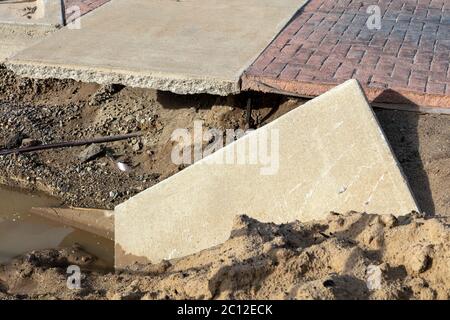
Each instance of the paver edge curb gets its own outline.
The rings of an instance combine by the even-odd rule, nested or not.
[[[235,82],[217,79],[212,79],[204,77],[197,77],[190,75],[184,77],[154,72],[151,76],[140,72],[122,71],[124,70],[101,67],[76,67],[68,65],[47,64],[28,61],[14,60],[14,56],[5,62],[6,67],[19,76],[41,79],[60,78],[63,73],[65,78],[87,83],[110,84],[118,83],[132,87],[147,88],[166,91],[170,91],[177,94],[195,94],[206,93],[224,96],[240,92],[240,82],[238,78]]]
[[[369,102],[385,108],[395,109],[394,105],[402,105],[401,109],[407,111],[414,111],[450,114],[450,96],[446,95],[440,95],[422,94],[406,90],[396,89],[368,87],[360,84],[364,91]],[[320,95],[338,84],[336,83],[323,83],[321,84],[306,82],[287,80],[274,79],[267,77],[255,76],[244,73],[242,79],[242,91],[249,91],[253,90],[268,93],[276,93],[285,95],[312,98]]]

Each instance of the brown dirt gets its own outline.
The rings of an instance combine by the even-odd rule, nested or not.
[[[450,230],[447,217],[426,219],[416,214],[399,218],[355,213],[342,215],[332,214],[325,220],[308,223],[295,222],[282,225],[259,222],[245,216],[237,216],[229,239],[224,244],[179,260],[144,266],[135,265],[132,269],[113,274],[104,274],[86,271],[95,260],[77,248],[69,250],[50,250],[28,254],[0,268],[0,299],[187,299],[450,299]],[[66,267],[73,263],[83,266],[82,290],[71,291],[66,288]],[[370,289],[367,284],[370,279],[374,279],[369,270],[374,268],[380,271],[379,286]]]

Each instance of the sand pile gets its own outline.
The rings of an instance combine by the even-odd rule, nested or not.
[[[308,223],[294,222],[282,225],[259,222],[246,216],[237,216],[229,239],[223,244],[177,261],[165,262],[156,265],[140,266],[115,274],[102,274],[95,272],[85,272],[83,278],[83,290],[71,291],[66,288],[65,265],[78,261],[85,270],[95,260],[78,249],[34,253],[18,259],[0,270],[0,297],[25,298],[134,299],[450,299],[450,231],[447,218],[426,218],[415,213],[398,219],[393,216],[385,216],[355,213],[344,214],[332,214],[325,220]]]

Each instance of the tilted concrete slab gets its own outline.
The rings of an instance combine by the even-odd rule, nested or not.
[[[37,78],[69,78],[81,81],[105,84],[112,83],[171,91],[179,94],[206,93],[225,95],[240,92],[240,77],[245,69],[250,65],[275,37],[307,0],[207,0],[185,0],[181,1],[165,0],[113,0],[91,13],[81,18],[81,29],[75,30],[65,28],[39,44],[22,52],[9,61],[9,67],[19,75]]]
[[[330,211],[343,212],[353,210],[384,214],[402,215],[418,209],[413,196],[385,137],[358,83],[354,80],[350,80],[229,145],[116,207],[115,211],[116,265],[120,266],[141,259],[153,262],[185,256],[224,242],[229,236],[233,219],[236,215],[245,214],[266,222],[283,223],[297,219],[303,221],[324,218]],[[245,149],[247,160],[254,155],[247,146],[257,138],[260,142],[271,136],[270,150],[276,153],[276,140],[274,132],[279,134],[279,165],[275,175],[259,170],[267,167],[262,165],[212,164],[228,155],[230,151]]]

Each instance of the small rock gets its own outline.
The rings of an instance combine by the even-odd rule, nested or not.
[[[16,133],[6,139],[6,143],[4,144],[4,148],[7,149],[12,149],[20,147],[21,144],[23,139],[25,138],[23,134],[21,133]]]
[[[126,122],[133,122],[131,121],[135,120],[135,117],[133,115],[129,115],[125,117],[124,120]]]
[[[109,196],[111,199],[115,199],[118,195],[118,193],[113,191],[111,191],[110,193],[109,191]]]
[[[92,160],[98,157],[103,153],[104,153],[105,149],[103,145],[90,145],[81,152],[78,156],[79,160],[84,163]]]
[[[42,142],[38,140],[29,138],[27,138],[22,140],[21,145],[23,147],[30,147],[37,146],[42,144]]]
[[[383,215],[381,216],[381,220],[384,225],[389,228],[395,227],[398,223],[398,221],[396,217],[391,214],[387,214],[389,215]]]
[[[138,292],[129,289],[129,288],[124,289],[126,290],[122,290],[118,292],[111,291],[107,292],[106,296],[108,300],[140,300],[143,295],[141,292],[137,291]]]

